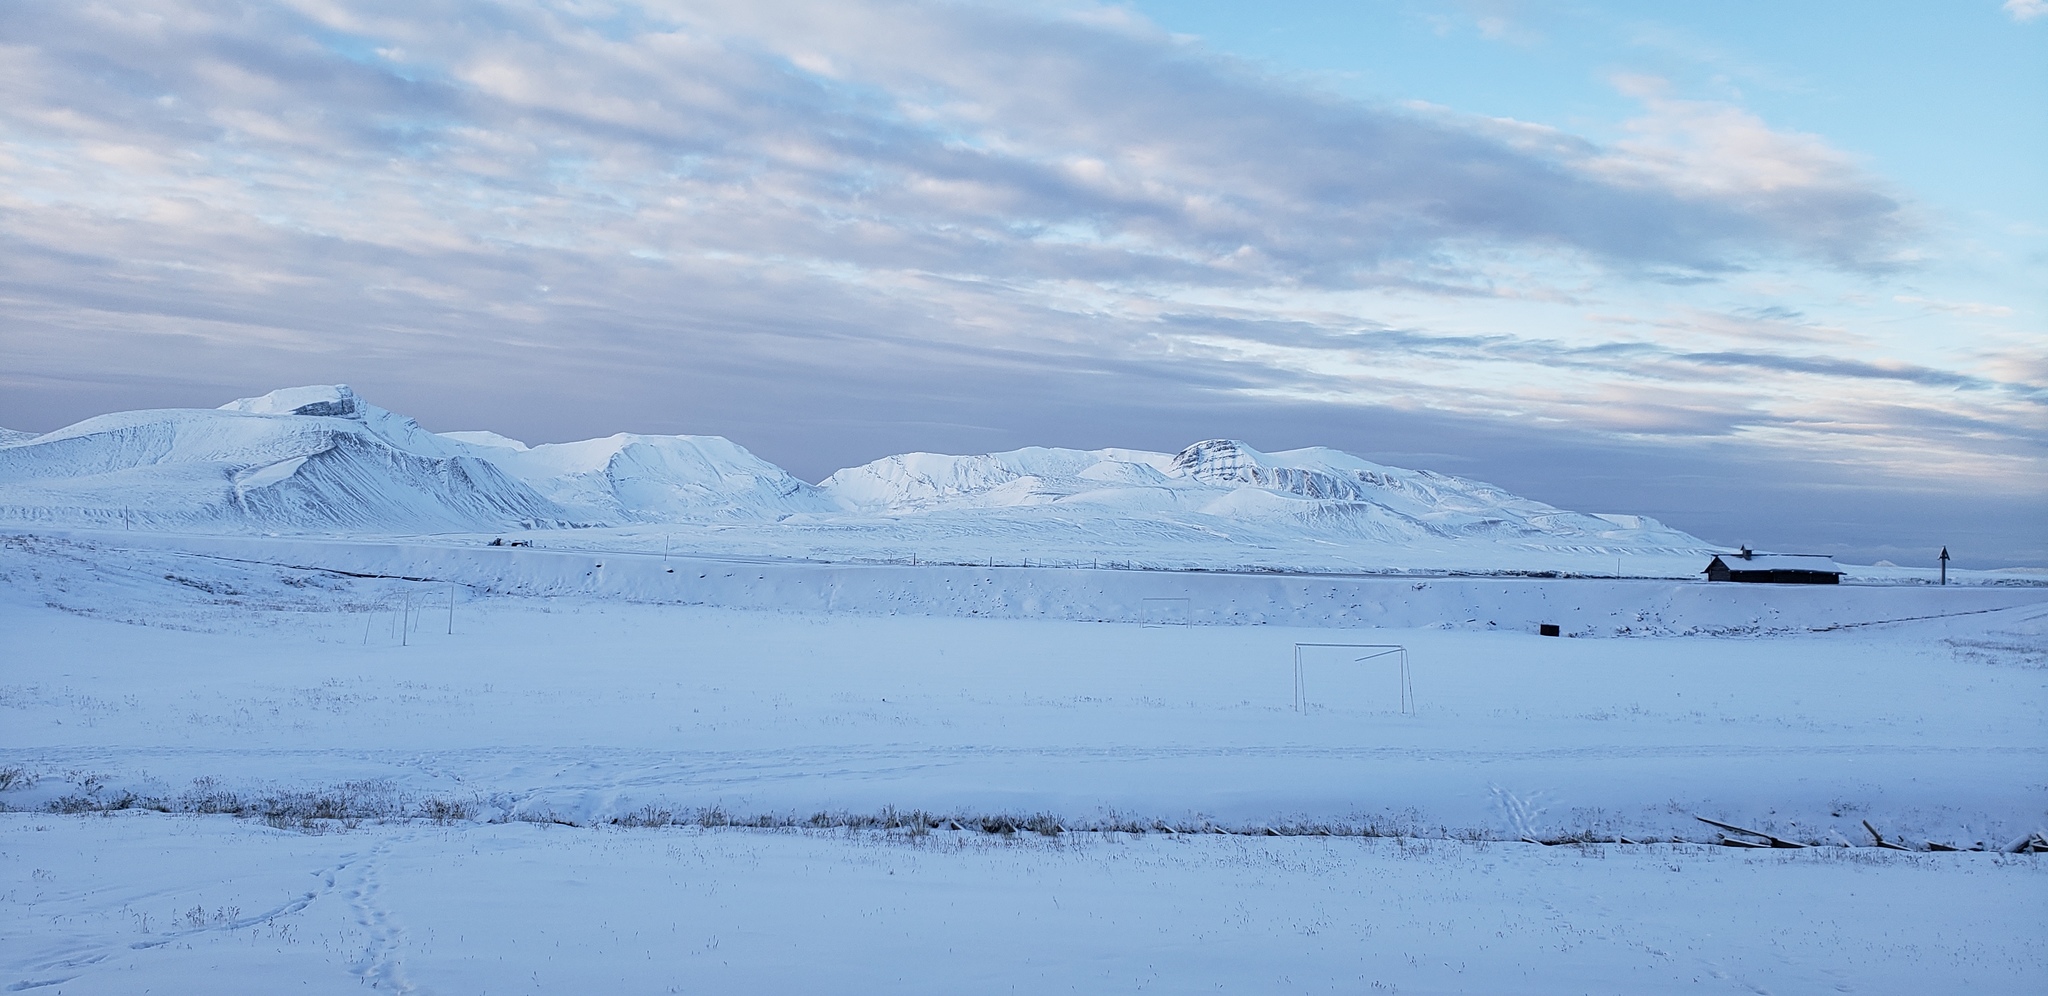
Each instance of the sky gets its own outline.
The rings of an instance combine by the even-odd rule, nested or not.
[[[800,2],[21,0],[0,22],[0,425],[43,432],[107,410],[212,406],[281,386],[341,382],[435,430],[489,429],[537,443],[627,432],[723,434],[808,480],[896,451],[986,452],[1030,445],[1171,449],[1219,435],[1269,450],[1326,444],[1386,463],[1463,475],[1578,511],[1646,513],[1715,542],[1920,565],[1946,544],[1964,567],[2048,564],[2048,1],[1663,4],[1423,0],[1091,3]]]

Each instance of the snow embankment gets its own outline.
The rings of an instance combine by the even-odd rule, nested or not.
[[[780,562],[617,552],[561,551],[439,542],[169,536],[129,533],[100,537],[110,547],[185,551],[234,561],[333,571],[352,575],[452,582],[480,592],[549,597],[570,596],[779,612],[1147,623],[1204,626],[1272,625],[1353,628],[1425,628],[1532,633],[1547,623],[1569,636],[1758,635],[1851,629],[2048,603],[2048,588],[1760,585],[1638,579],[1409,578],[1255,573]]]

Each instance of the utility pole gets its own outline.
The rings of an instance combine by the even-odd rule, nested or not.
[[[1950,555],[1945,546],[1941,550],[1939,557],[1941,572],[1941,577],[1940,584],[1946,586],[1946,570],[1950,559]]]

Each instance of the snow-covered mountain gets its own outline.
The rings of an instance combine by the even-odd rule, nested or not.
[[[1087,451],[1035,447],[998,454],[959,456],[916,453],[893,456],[832,474],[819,488],[852,510],[896,516],[970,509],[992,510],[1037,507],[1103,517],[1135,518],[1170,515],[1212,517],[1224,523],[1386,543],[1470,538],[1690,550],[1708,546],[1698,539],[1641,516],[1594,515],[1563,510],[1460,477],[1384,466],[1321,446],[1268,454],[1232,440],[1205,440],[1174,454],[1118,449]]]
[[[721,437],[619,435],[597,440],[532,447],[493,433],[431,433],[414,420],[370,404],[345,385],[295,387],[229,403],[216,410],[153,410],[101,416],[45,435],[0,440],[0,518],[17,521],[105,522],[300,531],[445,532],[715,519],[772,519],[795,512],[826,512],[839,507],[816,489]]]
[[[154,410],[100,416],[51,433],[0,438],[0,521],[84,524],[115,522],[228,531],[420,533],[502,531],[510,528],[692,526],[708,528],[734,550],[802,556],[894,556],[896,550],[973,560],[1004,556],[1087,562],[1094,556],[1188,564],[1344,567],[1387,560],[1368,551],[1405,551],[1409,560],[1479,565],[1538,565],[1625,554],[1689,558],[1710,545],[1644,517],[1570,512],[1460,477],[1384,466],[1324,447],[1265,453],[1231,440],[1205,440],[1174,454],[1119,449],[1079,450],[1036,447],[984,455],[901,454],[837,472],[813,487],[721,437],[624,435],[534,447],[491,432],[430,433],[411,419],[369,404],[344,385],[284,389],[210,410]]]
[[[111,522],[226,529],[422,532],[562,524],[569,519],[565,511],[497,468],[422,430],[413,421],[364,403],[345,387],[295,389],[231,403],[219,410],[147,410],[99,416],[47,434],[0,445],[0,516],[13,521]]]
[[[491,432],[453,432],[443,438],[469,447],[468,452],[490,461],[555,502],[592,522],[655,522],[685,520],[776,519],[795,512],[829,512],[839,508],[830,497],[720,436],[622,434],[577,442],[531,446]]]
[[[1146,489],[1157,493],[1124,495],[1137,504],[1172,504],[1180,495],[1170,468],[1170,455],[1113,449],[1094,451],[1033,447],[1002,453],[966,456],[914,453],[886,457],[861,466],[840,470],[822,481],[819,488],[851,509],[896,514],[946,508],[978,507],[989,508],[1043,504],[1078,499],[1091,494],[1108,495],[1129,489]]]

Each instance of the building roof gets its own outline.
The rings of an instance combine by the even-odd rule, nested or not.
[[[1771,554],[1752,553],[1747,559],[1738,553],[1718,555],[1715,559],[1719,560],[1730,570],[1735,572],[1758,571],[1800,571],[1839,574],[1846,572],[1828,556],[1821,555]]]

